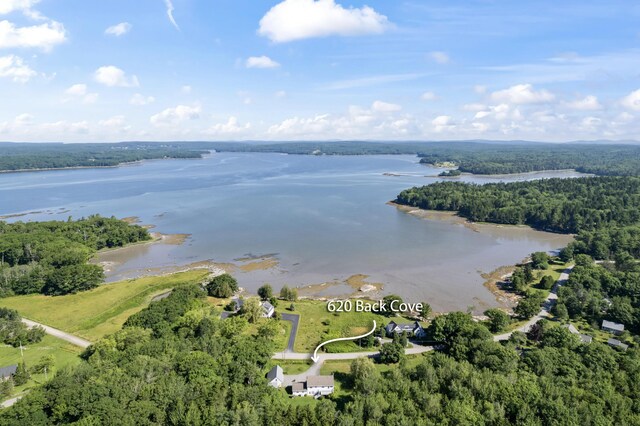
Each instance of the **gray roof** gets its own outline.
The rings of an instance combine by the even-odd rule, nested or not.
[[[17,369],[17,365],[12,365],[0,368],[0,377],[5,378],[9,377],[16,373]]]
[[[617,323],[605,320],[603,320],[602,324],[602,328],[605,328],[621,332],[624,331],[625,326],[622,324]]]
[[[579,336],[582,342],[585,343],[591,343],[593,339],[592,336],[591,336],[584,334],[580,334]]]
[[[624,350],[626,350],[628,349],[628,345],[618,340],[619,339],[610,338],[607,342],[609,345],[620,348]]]
[[[276,365],[268,372],[266,378],[270,381],[277,379],[281,382],[284,382],[284,377],[282,368],[278,365]]]
[[[292,392],[300,392],[305,391],[305,383],[303,382],[295,382],[291,384],[292,388]]]
[[[307,387],[323,387],[334,386],[334,378],[333,374],[328,376],[308,376],[307,381]]]
[[[264,301],[263,303],[262,301],[262,307],[267,311],[272,311],[270,310],[274,309],[273,305],[269,302],[268,301]]]

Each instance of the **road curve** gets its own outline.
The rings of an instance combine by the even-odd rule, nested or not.
[[[43,328],[47,334],[51,335],[60,339],[68,342],[74,345],[82,348],[86,348],[92,344],[92,342],[86,340],[68,333],[62,331],[52,327],[23,318],[21,321],[29,327],[39,326]]]

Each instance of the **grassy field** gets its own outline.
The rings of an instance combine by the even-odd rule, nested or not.
[[[92,290],[71,295],[53,297],[41,295],[18,296],[0,299],[0,306],[17,310],[24,317],[75,334],[91,341],[95,341],[120,329],[128,317],[145,307],[155,295],[160,294],[169,289],[184,285],[202,282],[209,272],[203,270],[194,270],[165,276],[152,276],[106,284]]]
[[[295,313],[300,314],[300,322],[294,348],[296,352],[312,352],[319,343],[333,338],[354,336],[366,333],[371,329],[374,319],[378,325],[385,325],[392,320],[398,323],[411,322],[411,320],[400,317],[388,317],[368,312],[350,312],[332,313],[327,310],[327,301],[302,300],[295,302]],[[339,342],[331,345],[326,349],[335,352],[363,351],[355,342]]]
[[[279,360],[272,360],[273,365],[277,365],[281,366],[285,375],[294,375],[299,374],[309,369],[312,364],[311,360]]]
[[[46,335],[40,343],[23,347],[24,358],[27,368],[34,366],[44,355],[50,355],[54,357],[55,361],[54,366],[48,373],[48,379],[52,378],[53,374],[63,368],[80,363],[81,359],[78,356],[83,350],[62,340]],[[20,349],[3,344],[0,348],[0,367],[21,363],[22,359]],[[24,385],[14,388],[13,395],[18,395],[36,386],[45,382],[47,377],[45,374],[32,374],[31,379]]]

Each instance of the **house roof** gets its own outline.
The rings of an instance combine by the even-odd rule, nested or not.
[[[303,382],[295,382],[291,385],[292,387],[292,392],[301,392],[305,390],[305,383]]]
[[[563,327],[568,329],[570,333],[575,334],[579,334],[579,332],[573,324],[569,323],[570,324],[563,325]]]
[[[16,373],[17,369],[17,365],[11,365],[4,367],[0,368],[0,377],[9,377]]]
[[[281,382],[285,381],[284,380],[284,377],[282,368],[278,365],[275,365],[267,374],[267,379],[270,381],[277,379]]]
[[[307,379],[307,388],[314,387],[323,387],[334,386],[334,378],[333,374],[328,376],[309,376]]]
[[[623,332],[625,327],[623,324],[621,324],[605,320],[603,320],[602,324],[602,328],[605,328],[614,330]]]
[[[272,311],[270,310],[274,309],[273,305],[267,301],[263,301],[261,305],[267,311]]]
[[[584,334],[580,334],[579,336],[582,342],[585,343],[591,343],[593,339],[592,336]]]
[[[617,339],[611,338],[606,342],[609,344],[609,345],[621,348],[625,350],[628,348],[628,345],[624,343]]]

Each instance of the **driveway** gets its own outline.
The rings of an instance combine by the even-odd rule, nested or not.
[[[294,347],[295,339],[297,334],[299,322],[299,315],[297,314],[281,313],[281,319],[285,321],[290,321],[292,324],[291,332],[290,333],[287,347],[284,352],[294,352]]]
[[[91,342],[81,338],[73,335],[54,328],[23,318],[21,321],[29,327],[39,326],[43,328],[47,334],[51,335],[58,338],[66,341],[74,345],[82,348],[86,348],[92,344]]]

